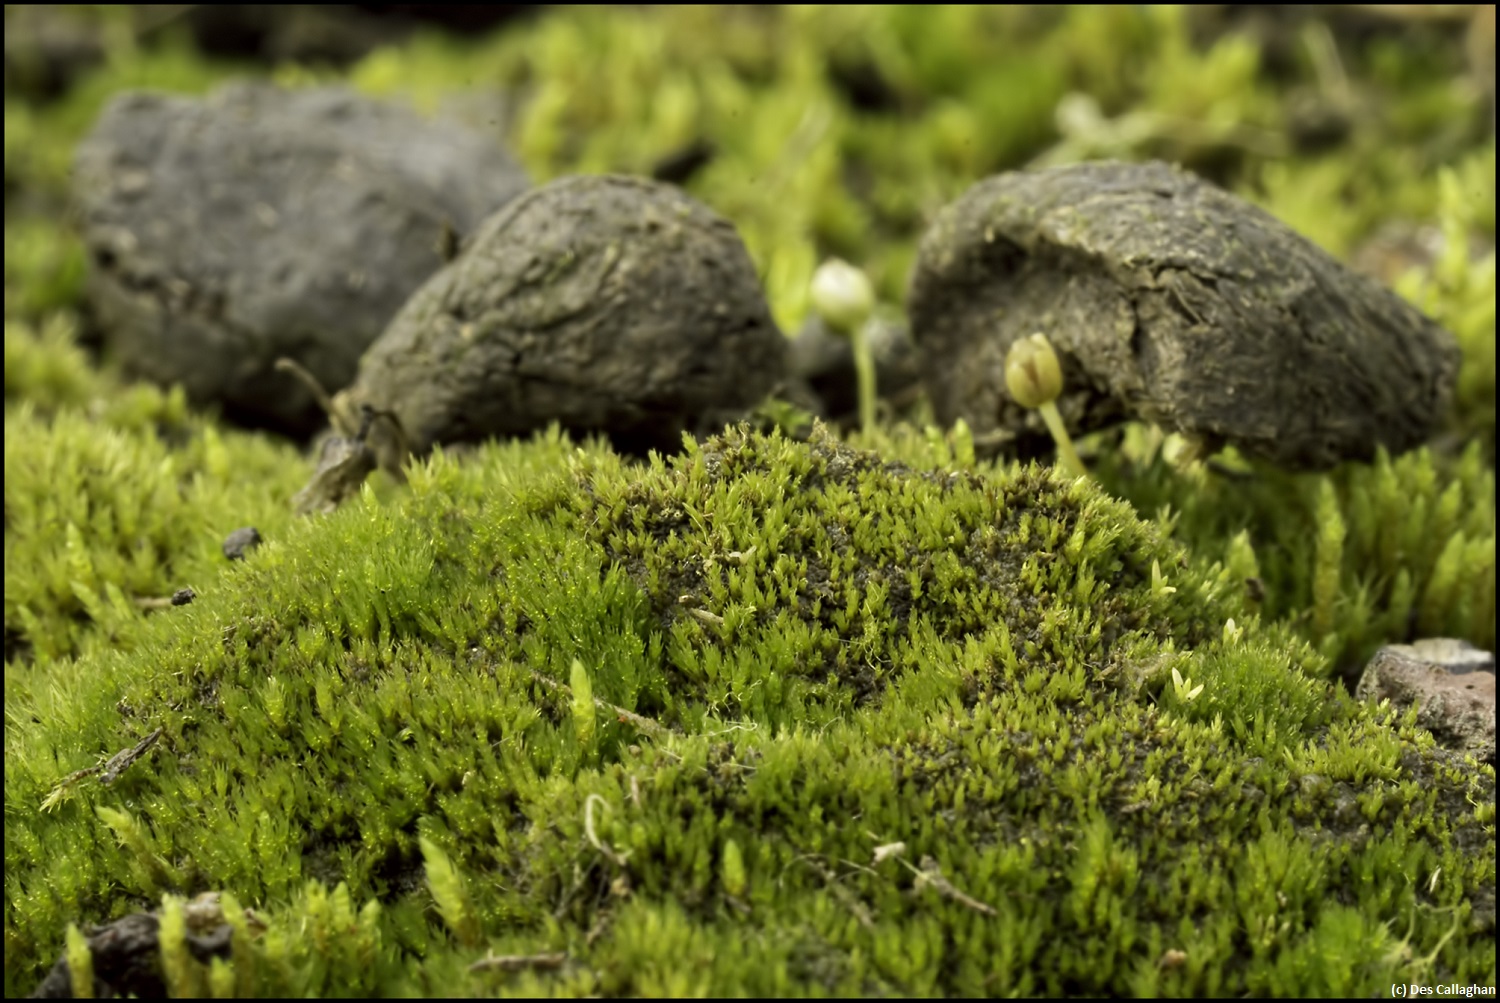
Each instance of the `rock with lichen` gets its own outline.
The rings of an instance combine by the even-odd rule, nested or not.
[[[326,386],[342,386],[352,378],[360,356],[414,289],[443,264],[450,244],[528,186],[526,175],[486,136],[339,88],[286,90],[263,84],[232,84],[203,99],[145,92],[128,92],[113,100],[76,153],[73,187],[90,261],[88,293],[105,340],[132,374],[163,384],[181,383],[194,402],[218,404],[230,417],[291,432],[311,433],[323,419],[311,393],[273,368],[278,357],[293,357]]]
[[[1104,162],[998,175],[981,182],[941,213],[924,236],[911,280],[908,307],[935,412],[944,423],[963,418],[980,434],[1004,429],[1020,440],[1041,436],[1039,421],[1009,398],[1002,373],[1008,345],[1039,330],[1049,337],[1062,357],[1066,389],[1057,406],[1074,430],[1088,431],[1128,418],[1144,419],[1197,438],[1211,448],[1224,443],[1291,468],[1327,468],[1347,459],[1368,459],[1380,445],[1395,454],[1424,442],[1446,417],[1460,357],[1452,335],[1378,283],[1350,271],[1263,211],[1187,173],[1163,165]]]

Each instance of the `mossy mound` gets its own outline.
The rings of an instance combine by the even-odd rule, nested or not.
[[[8,992],[30,989],[78,916],[114,916],[208,889],[224,891],[235,925],[233,960],[199,964],[162,934],[168,988],[278,994],[683,993],[1370,993],[1394,981],[1485,981],[1494,971],[1493,771],[1435,750],[1429,737],[1312,679],[1317,656],[1283,631],[1248,623],[1229,571],[1196,563],[1122,503],[1034,466],[950,472],[908,441],[903,464],[836,443],[730,431],[671,461],[637,466],[555,435],[526,445],[487,446],[465,463],[439,453],[411,473],[412,493],[381,505],[370,491],[329,518],[297,524],[223,572],[193,605],[140,622],[126,650],[96,652],[77,663],[77,690],[31,693],[7,730]],[[110,785],[67,775],[161,727],[160,743]],[[544,965],[480,963],[486,955],[553,959]],[[236,910],[252,903],[265,929],[257,935]]]
[[[950,471],[918,471],[816,434],[806,446],[736,435],[710,440],[688,465],[607,486],[586,477],[578,516],[588,536],[644,590],[651,616],[666,640],[669,693],[693,693],[774,726],[813,725],[882,696],[937,648],[955,658],[966,638],[990,646],[1007,671],[1016,672],[1021,658],[1068,665],[1082,683],[1116,675],[1132,640],[1197,644],[1227,616],[1224,602],[1170,606],[1151,592],[1152,564],[1176,567],[1181,554],[1124,505],[1082,485],[1070,487],[1042,468],[1027,468],[1003,480]]]

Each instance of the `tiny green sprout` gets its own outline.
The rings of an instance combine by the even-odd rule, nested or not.
[[[202,995],[200,971],[195,963],[188,946],[189,933],[184,899],[168,893],[163,895],[158,930],[162,972],[168,995],[176,997],[192,997]]]
[[[734,898],[743,898],[748,886],[748,876],[741,849],[732,837],[724,845],[722,859],[722,878],[725,891]]]
[[[94,980],[91,948],[87,937],[76,924],[69,922],[65,932],[65,956],[68,963],[73,998],[94,998]]]
[[[1226,620],[1223,632],[1223,638],[1225,645],[1231,645],[1237,643],[1242,635],[1242,629],[1238,626],[1232,617]]]
[[[1013,400],[1023,407],[1034,408],[1039,411],[1055,442],[1063,467],[1074,477],[1087,476],[1087,471],[1078,455],[1055,403],[1063,388],[1061,367],[1055,351],[1044,334],[1038,332],[1014,342],[1007,353],[1005,368],[1006,384]]]
[[[1159,561],[1153,559],[1152,568],[1152,584],[1151,588],[1153,596],[1162,596],[1175,593],[1176,588],[1167,584],[1159,565]]]
[[[570,672],[570,686],[572,693],[572,701],[571,710],[578,741],[586,752],[592,749],[596,726],[596,716],[590,676],[581,661],[576,658],[572,660]]]
[[[875,421],[876,382],[874,361],[870,346],[867,328],[874,305],[874,291],[868,279],[861,270],[838,258],[831,258],[818,268],[812,279],[810,297],[815,310],[829,329],[850,339],[856,371],[861,428],[868,432],[873,428]]]
[[[1204,683],[1193,687],[1191,678],[1184,679],[1177,668],[1173,666],[1172,675],[1174,689],[1178,698],[1185,703],[1193,701],[1201,694],[1204,688]]]
[[[482,931],[478,916],[473,907],[462,875],[439,845],[425,837],[418,837],[418,846],[423,857],[428,886],[441,917],[460,943],[468,947],[476,946],[482,937]]]

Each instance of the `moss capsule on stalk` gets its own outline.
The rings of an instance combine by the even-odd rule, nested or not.
[[[856,372],[861,427],[867,432],[875,425],[876,376],[874,359],[869,342],[867,327],[874,305],[874,290],[863,271],[837,258],[831,258],[818,268],[812,280],[810,295],[813,306],[828,328],[850,338]]]
[[[1074,477],[1087,476],[1087,471],[1078,455],[1055,403],[1062,390],[1063,383],[1060,363],[1050,341],[1040,332],[1013,343],[1007,354],[1005,372],[1007,387],[1013,399],[1021,406],[1038,409],[1056,444],[1061,465]]]

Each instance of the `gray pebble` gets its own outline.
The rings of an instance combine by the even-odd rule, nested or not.
[[[1463,641],[1449,638],[1428,638],[1406,645],[1386,645],[1375,654],[1362,673],[1355,695],[1360,699],[1375,701],[1388,699],[1401,711],[1418,704],[1418,723],[1432,732],[1441,745],[1456,751],[1474,754],[1490,764],[1495,760],[1496,691],[1494,654]]]
[[[257,547],[263,539],[255,527],[243,527],[232,532],[223,541],[222,550],[226,558],[230,560],[243,560],[247,553]]]

